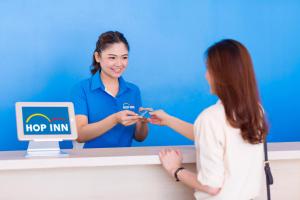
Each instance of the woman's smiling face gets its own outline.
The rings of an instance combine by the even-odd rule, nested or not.
[[[124,43],[120,42],[118,43],[114,43],[110,45],[101,52],[102,53],[95,52],[95,58],[98,63],[100,63],[101,67],[101,73],[103,73],[111,78],[118,78],[122,75],[126,68],[128,64],[128,50]]]

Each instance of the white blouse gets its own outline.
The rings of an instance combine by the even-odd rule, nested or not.
[[[220,100],[215,104],[206,109],[199,115],[194,124],[194,129],[197,160],[197,169],[198,173],[197,177],[199,182],[204,185],[222,188],[218,195],[214,196],[199,191],[195,191],[195,196],[197,200],[209,199],[210,200],[246,200],[253,199],[259,194],[261,186],[264,170],[263,168],[264,164],[263,144],[250,144],[244,141],[242,137],[239,129],[232,127],[226,119],[224,107]]]

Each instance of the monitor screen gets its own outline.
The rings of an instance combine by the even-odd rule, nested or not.
[[[69,119],[68,108],[66,107],[23,107],[22,109],[23,119],[25,119],[25,123],[23,123],[23,130],[25,135],[48,134],[71,134],[70,124]]]
[[[37,102],[33,103],[29,102],[18,102],[16,105],[18,135],[18,139],[22,140],[47,139],[54,139],[58,140],[67,139],[76,139],[77,135],[75,121],[75,117],[73,105],[72,103],[64,102]]]

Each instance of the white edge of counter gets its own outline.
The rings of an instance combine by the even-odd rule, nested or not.
[[[111,166],[147,165],[156,165],[161,164],[157,153],[161,150],[167,148],[172,148],[181,149],[183,156],[183,163],[196,163],[196,158],[194,146],[191,145],[187,146],[171,146],[149,147],[112,148],[72,150],[63,150],[70,155],[67,157],[59,157],[61,158],[50,157],[24,158],[25,151],[4,151],[0,152],[0,170],[14,170],[35,169],[58,168],[88,167]],[[269,151],[269,161],[300,159],[300,142],[285,142],[283,143],[268,143]]]

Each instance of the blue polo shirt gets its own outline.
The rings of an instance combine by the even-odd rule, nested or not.
[[[137,113],[139,108],[141,105],[141,97],[139,88],[135,85],[131,83],[127,82],[121,77],[119,79],[119,91],[116,97],[114,97],[107,93],[100,77],[99,71],[90,78],[82,81],[78,84],[73,87],[71,94],[71,98],[74,105],[75,113],[77,115],[84,115],[88,117],[88,123],[93,123],[102,120],[112,114],[126,109],[131,110]],[[95,148],[118,147],[127,147],[131,146],[134,135],[135,129],[135,125],[125,126],[118,124],[105,133],[100,136],[85,143],[84,148]]]

